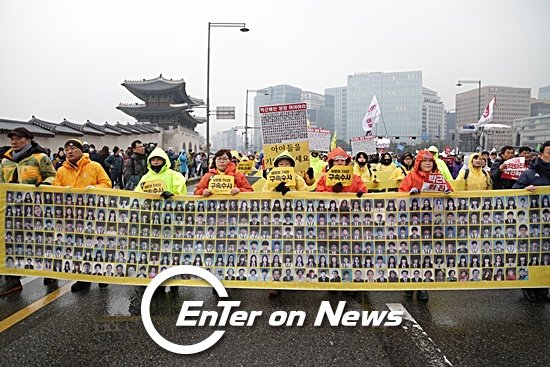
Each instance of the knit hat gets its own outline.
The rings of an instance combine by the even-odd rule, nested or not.
[[[67,141],[64,146],[65,148],[68,146],[75,147],[82,151],[83,151],[83,145],[81,141],[76,139],[71,139]]]

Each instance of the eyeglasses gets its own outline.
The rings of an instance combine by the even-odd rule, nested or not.
[[[221,162],[224,161],[229,161],[229,158],[225,157],[217,157],[216,160],[217,161]]]

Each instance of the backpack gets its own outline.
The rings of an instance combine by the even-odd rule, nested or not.
[[[467,179],[469,175],[469,168],[465,168],[464,180],[468,180]],[[483,169],[481,169],[486,178],[488,178],[488,173]]]

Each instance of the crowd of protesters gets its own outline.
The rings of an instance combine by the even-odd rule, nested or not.
[[[195,195],[208,196],[212,194],[207,185],[213,176],[222,174],[234,177],[234,185],[230,195],[254,191],[245,175],[236,169],[238,161],[245,159],[254,160],[256,169],[263,169],[263,154],[242,155],[226,149],[219,150],[208,160],[205,153],[188,151],[175,152],[173,148],[165,149],[136,140],[125,150],[117,146],[111,148],[104,146],[98,151],[95,145],[70,138],[53,156],[36,142],[32,133],[24,128],[16,128],[9,133],[10,145],[0,148],[1,158],[1,168],[0,183],[9,183],[63,186],[77,188],[95,187],[100,188],[114,188],[144,192],[155,192],[165,199],[175,195],[187,195],[186,179],[197,177],[199,181],[194,191]],[[399,182],[398,191],[414,195],[420,193],[428,175],[436,173],[444,178],[445,194],[453,191],[451,182],[456,179],[465,181],[465,190],[494,190],[519,188],[534,192],[537,186],[550,186],[550,141],[546,141],[536,153],[530,147],[521,147],[517,155],[524,158],[529,168],[516,180],[503,177],[508,161],[516,156],[513,146],[503,146],[498,156],[496,150],[473,153],[466,157],[457,154],[450,160],[434,146],[415,152],[405,152],[398,157],[387,152],[380,154],[357,153],[354,158],[341,148],[335,148],[326,154],[311,152],[310,169],[295,176],[293,184],[282,183],[274,188],[263,187],[262,191],[276,191],[284,195],[290,190],[341,193],[353,193],[360,197],[368,193],[368,183],[378,183],[383,173],[391,180]],[[335,166],[353,166],[353,176],[348,187],[341,184],[328,185],[325,173]],[[0,296],[22,288],[19,277],[5,276],[0,286]],[[295,161],[286,150],[274,160],[275,167],[295,167]],[[548,299],[548,291],[544,289],[527,289],[523,292],[529,300]],[[73,286],[73,292],[89,287],[91,283],[77,282]],[[162,182],[162,188],[151,191],[148,184]],[[418,299],[428,299],[427,291],[419,291]],[[315,182],[314,175],[319,177],[315,187],[310,186]],[[55,281],[46,277],[45,284]]]

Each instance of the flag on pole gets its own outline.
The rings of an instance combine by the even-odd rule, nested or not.
[[[483,113],[478,122],[478,125],[481,125],[492,122],[493,118],[494,110],[494,106],[496,102],[496,95],[489,103],[485,109]]]
[[[374,95],[372,100],[369,106],[366,114],[362,122],[362,126],[365,132],[369,133],[378,122],[381,112],[379,105],[377,101],[376,95]]]
[[[331,141],[330,146],[331,150],[336,148],[337,146],[336,140],[337,132],[335,129],[333,137]]]

